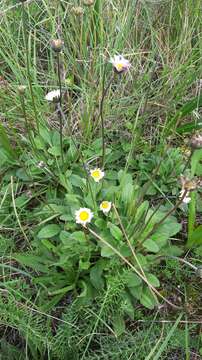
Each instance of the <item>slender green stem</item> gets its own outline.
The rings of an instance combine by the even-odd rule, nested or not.
[[[98,119],[100,116],[101,120],[101,124],[102,140],[102,160],[101,165],[102,169],[104,167],[105,157],[105,138],[104,123],[103,108],[105,97],[111,85],[114,78],[114,73],[113,75],[110,79],[105,89],[105,86],[104,88],[105,82],[105,71],[104,69],[103,82],[102,95],[100,105],[100,109]]]
[[[60,109],[62,109],[62,87],[61,80],[60,63],[60,54],[58,51],[57,56],[57,65],[58,81],[59,85],[60,95],[59,99]],[[59,111],[59,117],[60,135],[60,142],[61,154],[62,164],[64,165],[63,145],[63,120],[61,111]]]
[[[28,80],[31,97],[33,107],[35,118],[38,134],[39,132],[39,122],[36,107],[35,102],[33,89],[32,84],[32,80],[30,72],[29,54],[28,43],[28,38],[26,28],[27,28],[26,23],[26,18],[25,5],[23,1],[22,4],[22,12],[23,30],[25,42],[26,60],[26,64]]]
[[[188,237],[187,246],[188,248],[191,244],[191,237],[194,230],[196,218],[196,191],[192,191],[190,195],[191,197],[191,201],[189,205],[188,223]]]

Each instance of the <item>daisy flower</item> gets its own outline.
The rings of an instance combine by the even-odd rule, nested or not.
[[[106,201],[102,201],[102,203],[100,205],[100,210],[103,211],[103,212],[105,215],[110,211],[112,203],[111,205],[111,202]]]
[[[92,178],[93,178],[95,182],[99,182],[104,176],[105,175],[104,171],[103,171],[99,168],[94,168],[96,169],[90,170],[90,174]]]
[[[55,90],[51,91],[46,94],[45,98],[47,101],[56,102],[59,100],[60,96],[60,89]]]
[[[117,73],[120,73],[128,71],[131,66],[131,63],[121,55],[115,55],[115,56],[110,58],[110,62],[111,62],[114,68]]]
[[[90,209],[86,208],[80,208],[79,210],[75,211],[75,215],[76,223],[78,224],[82,224],[80,225],[86,226],[87,223],[91,223],[90,222],[93,217],[93,214]]]

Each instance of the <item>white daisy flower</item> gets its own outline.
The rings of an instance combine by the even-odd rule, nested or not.
[[[102,201],[102,203],[100,205],[100,210],[103,211],[104,214],[106,215],[111,209],[111,204],[112,206],[111,202],[106,201]]]
[[[185,203],[187,204],[191,201],[191,197],[189,197],[189,193],[188,191],[185,197],[184,196],[183,203]],[[184,195],[185,190],[184,189],[180,191],[180,195],[179,198],[181,199]]]
[[[115,55],[115,56],[110,58],[110,62],[111,62],[114,68],[117,73],[120,73],[128,71],[131,66],[131,63],[121,55]]]
[[[76,223],[78,224],[82,224],[80,225],[86,226],[87,223],[91,223],[90,222],[93,217],[93,214],[90,209],[86,208],[80,208],[79,210],[75,211],[75,215]]]
[[[90,170],[90,171],[91,178],[92,176],[95,182],[99,182],[104,176],[105,175],[104,170],[103,172],[100,168],[96,168],[92,170]]]
[[[46,94],[45,99],[48,101],[55,102],[56,100],[56,102],[59,100],[60,96],[60,89],[55,90],[51,91]]]

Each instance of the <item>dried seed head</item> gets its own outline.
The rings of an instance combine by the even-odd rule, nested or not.
[[[181,179],[182,190],[185,190],[189,192],[197,189],[200,185],[200,179],[199,179],[196,177],[195,177],[192,179],[191,180],[186,177],[182,175],[181,174],[180,181]]]
[[[20,85],[19,84],[18,89],[20,95],[24,95],[24,94],[26,90],[26,86],[24,85]]]
[[[72,7],[72,12],[77,16],[82,16],[84,13],[84,9],[82,7],[78,6],[79,7]]]
[[[83,0],[83,4],[86,6],[92,6],[94,4],[95,0]]]
[[[55,39],[51,40],[51,45],[52,49],[56,52],[61,52],[62,49],[64,44],[62,40],[60,39]]]
[[[194,149],[198,149],[202,148],[202,134],[196,134],[193,136],[192,137],[190,142],[190,146]]]

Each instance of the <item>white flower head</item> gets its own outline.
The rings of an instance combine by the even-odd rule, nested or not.
[[[102,201],[100,205],[100,210],[104,212],[103,213],[106,215],[111,209],[111,205],[112,206],[111,202],[106,201]]]
[[[56,89],[58,90],[54,90],[47,93],[45,97],[46,100],[52,102],[57,102],[59,100],[60,96],[60,89]]]
[[[94,168],[96,169],[90,170],[90,174],[92,178],[93,178],[95,182],[99,182],[104,176],[105,175],[104,171],[103,171],[99,168]]]
[[[115,56],[110,58],[110,62],[111,62],[114,68],[117,73],[120,73],[128,71],[131,66],[131,63],[121,55],[115,55]]]
[[[179,198],[182,199],[183,198],[183,200],[182,200],[184,204],[185,203],[187,204],[191,201],[191,197],[189,197],[189,192],[187,192],[185,197],[184,198],[183,197],[186,190],[184,190],[184,189],[180,191],[180,195]]]
[[[77,224],[82,224],[80,225],[86,226],[87,223],[91,223],[90,222],[93,217],[93,214],[90,209],[86,208],[80,208],[79,210],[75,211],[75,219]]]

